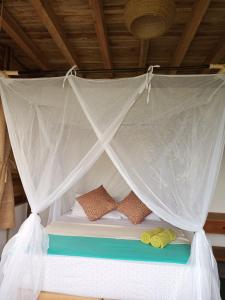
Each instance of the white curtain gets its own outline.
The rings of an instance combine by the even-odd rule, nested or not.
[[[90,170],[105,151],[129,187],[159,216],[174,225],[183,229],[196,232],[192,245],[190,265],[175,289],[177,299],[183,299],[182,286],[185,282],[185,277],[189,271],[193,280],[189,299],[204,300],[220,299],[218,274],[215,260],[210,246],[202,229],[213,194],[221,160],[224,144],[225,112],[225,79],[223,75],[192,76],[162,76],[149,74],[132,78],[109,80],[91,80],[70,76],[63,88],[63,78],[39,79],[1,79],[1,95],[13,150],[25,191],[33,213],[23,225],[18,233],[7,245],[4,250],[0,267],[0,298],[13,300],[36,299],[42,287],[43,258],[47,251],[48,240],[37,214],[56,201],[60,208],[60,202],[69,200],[71,187],[79,194],[78,183]]]

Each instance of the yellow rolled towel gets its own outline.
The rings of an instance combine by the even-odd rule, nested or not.
[[[152,235],[151,241],[151,245],[156,248],[163,248],[168,244],[176,239],[176,233],[171,229],[167,229],[163,231],[153,236]]]
[[[141,242],[145,243],[146,244],[150,244],[151,240],[152,237],[157,234],[163,231],[165,229],[158,227],[151,230],[147,231],[146,231],[141,234],[141,239],[140,237]]]

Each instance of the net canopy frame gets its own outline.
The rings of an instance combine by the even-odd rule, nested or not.
[[[26,195],[33,212],[22,225],[19,231],[5,246],[0,265],[0,298],[14,300],[37,299],[43,285],[44,260],[48,247],[48,237],[41,223],[39,214],[50,206],[60,212],[63,203],[68,201],[72,192],[74,196],[79,193],[79,182],[92,171],[105,152],[116,171],[131,190],[150,208],[160,217],[175,226],[188,231],[195,232],[192,244],[189,262],[169,299],[183,299],[182,289],[186,278],[192,278],[191,287],[187,299],[205,300],[220,299],[218,270],[216,262],[203,228],[211,199],[214,193],[225,142],[225,75],[155,75],[151,67],[146,74],[131,78],[99,80],[85,79],[69,73],[66,77],[34,79],[0,79],[0,91],[12,148]]]

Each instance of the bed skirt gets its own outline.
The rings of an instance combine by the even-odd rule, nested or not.
[[[43,291],[73,295],[81,295],[91,299],[105,299],[142,300],[152,299],[156,300],[169,299],[174,300],[179,292],[181,295],[179,299],[186,300],[190,300],[190,293],[192,285],[192,280],[188,276],[183,287],[183,279],[185,274],[191,274],[191,267],[189,263],[185,264],[173,263],[141,261],[116,259],[115,260],[106,258],[84,256],[84,252],[89,251],[86,246],[75,256],[51,250],[59,249],[65,243],[58,240],[57,247],[50,248],[51,255],[45,255],[45,270],[43,278]],[[48,234],[57,235],[71,239],[80,236],[84,237],[126,239],[132,243],[139,239],[141,232],[157,227],[171,228],[166,222],[147,220],[138,225],[132,225],[128,220],[100,220],[92,223],[86,219],[82,220],[66,216],[62,217],[57,221],[47,226],[47,230]],[[186,241],[184,233],[176,228],[171,227],[176,231],[180,244]],[[71,248],[78,251],[76,245],[70,245],[67,250]],[[93,242],[87,247],[94,248]],[[161,249],[165,254],[165,249]],[[144,248],[145,244],[140,246]]]

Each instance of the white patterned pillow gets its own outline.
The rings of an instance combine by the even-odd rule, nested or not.
[[[76,199],[71,211],[70,216],[73,217],[85,218],[87,217],[82,207]],[[115,210],[112,211],[106,214],[101,218],[104,219],[111,219],[120,220],[128,218],[119,212]]]

